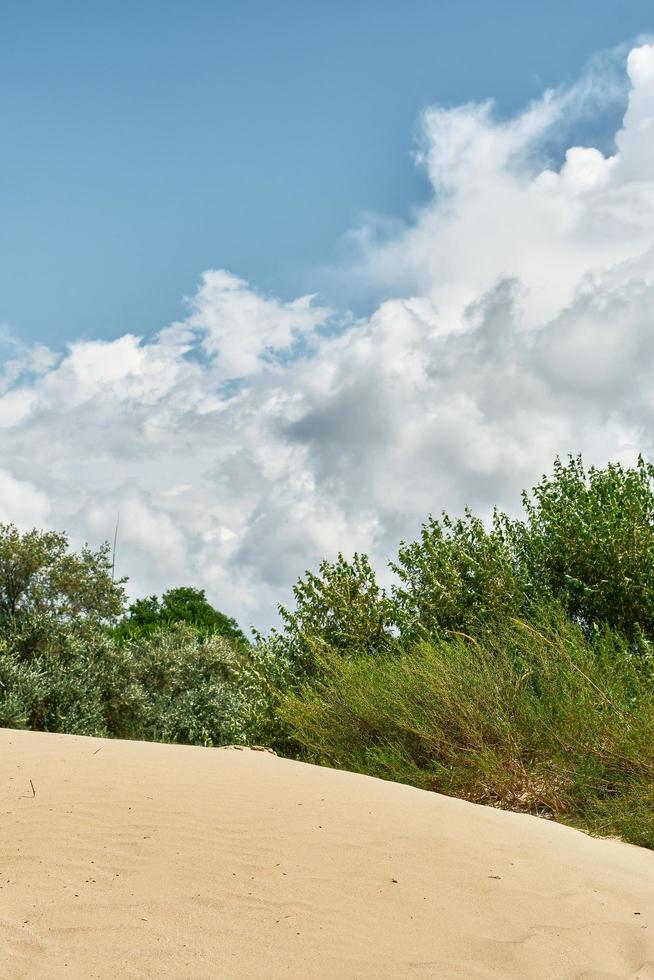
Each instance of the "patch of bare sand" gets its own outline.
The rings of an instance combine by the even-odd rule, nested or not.
[[[490,809],[387,782],[280,759],[263,752],[215,750],[1,730],[0,735],[0,976],[6,980],[42,978],[409,978],[654,978],[654,853],[613,841],[599,841],[551,822]]]

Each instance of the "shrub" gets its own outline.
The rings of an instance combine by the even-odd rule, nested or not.
[[[459,632],[477,634],[503,616],[518,615],[524,611],[528,598],[521,581],[520,571],[509,552],[498,518],[490,530],[467,509],[464,517],[454,520],[444,513],[439,521],[432,517],[423,525],[419,541],[400,545],[398,560],[390,564],[399,581],[393,590],[394,618],[404,643]]]
[[[51,618],[30,617],[0,639],[0,726],[99,736],[130,733],[131,726],[125,719],[133,717],[140,695],[131,675],[129,660],[117,650],[105,633],[97,624],[86,622],[71,624],[58,623]]]
[[[246,741],[252,708],[246,703],[239,677],[241,651],[226,639],[217,635],[201,638],[191,626],[180,624],[127,644],[116,644],[104,630],[92,623],[58,624],[50,620],[29,623],[29,658],[22,654],[28,623],[0,640],[0,725],[44,731],[209,745]]]
[[[423,525],[420,541],[401,545],[397,562],[390,564],[400,580],[393,591],[394,617],[403,638],[412,640],[460,631],[480,636],[502,616],[531,617],[531,609],[547,599],[555,601],[589,631],[608,625],[634,641],[654,639],[654,467],[639,458],[636,467],[625,468],[618,464],[585,470],[581,458],[570,457],[566,465],[557,458],[551,477],[543,477],[530,494],[523,492],[524,517],[515,519],[496,511],[490,529],[467,509],[463,518],[455,520],[444,514],[440,520],[431,518]]]
[[[321,675],[287,696],[280,710],[294,737],[315,762],[395,780],[490,805],[553,817],[601,834],[616,834],[641,845],[654,846],[654,811],[651,807],[654,770],[654,706],[651,661],[635,657],[622,637],[606,628],[592,640],[555,608],[540,613],[533,624],[502,621],[479,642],[461,636],[421,643],[409,651],[370,658],[323,657]]]
[[[114,630],[114,636],[120,641],[137,640],[179,623],[184,623],[193,627],[201,638],[216,634],[224,637],[245,648],[249,644],[236,620],[215,609],[207,600],[204,590],[188,587],[180,587],[166,591],[160,599],[155,595],[142,599],[138,599],[130,605],[126,615]]]
[[[34,530],[21,534],[13,524],[0,524],[0,628],[27,616],[49,616],[61,622],[82,618],[100,622],[112,620],[122,612],[124,601],[123,580],[116,582],[112,578],[108,544],[93,552],[87,545],[78,553],[70,552],[67,536],[63,533]]]
[[[282,632],[272,631],[268,644],[288,667],[288,673],[301,677],[312,671],[321,650],[328,649],[346,655],[360,655],[381,652],[391,648],[395,641],[393,629],[395,613],[394,606],[377,583],[375,574],[366,555],[355,554],[350,563],[340,554],[335,562],[322,561],[318,574],[307,571],[294,587],[295,609],[290,611],[284,607],[279,608],[283,624]]]
[[[147,740],[214,746],[243,740],[244,734],[239,707],[241,702],[237,688],[239,653],[232,642],[217,634],[201,637],[189,624],[179,623],[131,642],[126,647],[131,676],[140,694],[140,705],[131,736]]]
[[[625,468],[618,464],[610,464],[604,469],[591,467],[587,472],[580,457],[570,457],[566,465],[556,459],[552,477],[544,477],[531,494],[522,494],[526,519],[511,521],[503,515],[498,522],[513,564],[518,571],[525,590],[534,599],[548,594],[555,597],[575,620],[590,628],[606,624],[632,639],[642,636],[654,641],[654,467],[639,457],[636,468]]]

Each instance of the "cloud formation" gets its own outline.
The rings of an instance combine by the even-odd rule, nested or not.
[[[72,341],[64,354],[23,346],[0,334],[5,353],[0,379],[0,519],[68,529],[75,542],[109,539],[120,510],[119,571],[131,574],[134,595],[178,584],[201,584],[216,603],[248,624],[268,625],[299,573],[339,551],[367,550],[381,567],[403,537],[412,537],[428,512],[515,505],[517,492],[549,468],[555,454],[582,451],[589,461],[632,460],[639,450],[654,456],[654,45],[633,49],[627,58],[628,103],[612,156],[588,146],[571,146],[559,168],[541,164],[541,149],[588,91],[549,93],[514,119],[498,120],[491,103],[425,111],[422,158],[434,192],[410,226],[381,243],[366,234],[353,274],[377,286],[388,297],[367,317],[357,320],[331,312],[312,295],[282,303],[221,269],[205,273],[185,317],[148,340],[127,334],[112,341]]]

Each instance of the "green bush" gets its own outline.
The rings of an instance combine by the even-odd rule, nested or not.
[[[0,524],[0,628],[6,628],[27,616],[48,616],[59,622],[69,622],[82,619],[98,622],[112,621],[123,612],[124,600],[124,580],[113,581],[108,544],[93,552],[87,545],[78,553],[71,552],[66,534],[57,532],[32,530],[21,534],[13,524]]]
[[[207,745],[247,741],[252,712],[243,695],[241,680],[241,649],[217,634],[202,639],[193,628],[183,623],[127,644],[116,644],[105,631],[93,623],[62,624],[51,621],[24,623],[0,641],[0,726],[76,734]],[[24,657],[23,646],[29,645],[30,657]]]
[[[156,595],[142,599],[138,599],[129,606],[127,613],[114,629],[113,634],[119,641],[138,640],[180,623],[184,623],[194,628],[198,635],[203,638],[216,634],[224,637],[246,648],[249,642],[235,620],[212,607],[206,598],[204,590],[188,587],[178,587],[165,592],[160,600]]]
[[[455,633],[478,634],[497,622],[499,617],[523,614],[528,601],[520,573],[507,546],[504,534],[497,518],[493,527],[488,530],[481,520],[466,509],[465,517],[455,520],[444,513],[439,521],[432,517],[424,524],[418,541],[400,546],[398,560],[390,564],[398,579],[392,594],[394,620],[403,643]]]
[[[180,588],[165,593],[161,602],[155,597],[133,603],[128,617],[115,625],[124,608],[123,581],[114,582],[107,545],[95,552],[86,547],[78,554],[70,551],[66,534],[36,531],[20,533],[13,525],[0,525],[0,725],[56,732],[213,745],[244,740],[253,713],[243,700],[238,672],[250,646],[235,622],[211,607],[200,589]]]
[[[239,651],[232,642],[217,634],[201,637],[189,624],[179,623],[167,629],[161,628],[156,632],[128,644],[124,650],[133,682],[140,694],[139,711],[130,737],[148,740],[213,746],[243,741],[246,734],[241,723],[238,678],[240,664]]]
[[[654,641],[654,467],[639,458],[636,467],[625,468],[618,464],[585,470],[581,458],[569,458],[567,465],[556,459],[552,476],[543,478],[530,493],[522,493],[524,516],[515,518],[496,511],[490,528],[468,511],[457,521],[444,514],[439,521],[431,517],[423,527],[419,541],[401,545],[397,562],[390,563],[399,580],[391,595],[395,606],[393,616],[402,637],[409,641],[461,631],[477,636],[494,627],[499,617],[531,617],[531,610],[547,599],[561,604],[573,619],[589,631],[609,625],[635,642]]]
[[[326,648],[348,655],[359,655],[380,652],[394,645],[394,606],[379,586],[367,556],[355,553],[350,563],[340,554],[335,562],[322,561],[317,574],[307,571],[294,587],[295,609],[291,611],[280,605],[279,610],[283,625],[282,631],[272,631],[270,639],[278,656],[294,667],[299,677],[312,671],[317,655]]]
[[[544,477],[531,494],[523,493],[525,519],[512,521],[502,515],[497,522],[525,591],[533,600],[548,595],[555,597],[575,620],[590,628],[606,625],[618,630],[631,639],[643,637],[654,641],[654,467],[640,458],[633,469],[613,463],[602,469],[592,467],[586,472],[580,457],[571,458],[566,465],[556,459],[552,477]]]
[[[522,494],[524,515],[513,518],[496,510],[489,526],[467,509],[457,520],[447,514],[425,521],[418,541],[401,543],[397,558],[389,564],[397,579],[388,596],[379,586],[367,556],[356,554],[350,563],[341,554],[335,563],[322,562],[317,574],[307,571],[294,588],[295,610],[280,609],[283,629],[272,635],[279,651],[296,664],[298,675],[311,674],[316,656],[327,648],[346,656],[381,654],[395,647],[405,648],[422,639],[441,638],[461,633],[481,638],[501,620],[516,618],[531,619],[532,611],[546,600],[558,603],[590,633],[607,625],[621,632],[635,645],[654,641],[654,467],[640,459],[633,469],[616,464],[585,470],[581,458],[569,458],[567,465],[556,459],[551,477],[543,477],[531,493]]]
[[[0,726],[100,736],[131,733],[126,719],[134,714],[140,693],[134,684],[128,658],[119,651],[96,623],[59,624],[50,617],[29,617],[0,639]]]
[[[654,705],[651,662],[635,656],[621,637],[606,628],[591,641],[579,626],[557,611],[541,612],[534,623],[502,621],[479,642],[461,636],[421,643],[409,651],[370,658],[346,658],[325,654],[320,675],[286,696],[280,711],[294,738],[313,761],[406,783],[485,804],[553,817],[601,834],[616,834],[641,845],[654,847],[654,810],[651,806],[654,771]]]

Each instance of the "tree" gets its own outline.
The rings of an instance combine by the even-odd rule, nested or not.
[[[519,573],[507,548],[496,517],[494,526],[488,530],[482,521],[466,509],[464,517],[454,520],[444,513],[439,521],[432,517],[423,525],[420,540],[412,543],[401,543],[397,562],[390,565],[400,581],[393,589],[396,617],[401,637],[405,643],[450,633],[477,633],[507,615],[521,613],[526,600]]]
[[[121,640],[129,640],[140,639],[178,623],[185,623],[193,627],[200,638],[215,635],[224,637],[241,646],[248,646],[248,641],[235,619],[215,609],[207,600],[204,590],[190,587],[178,587],[165,592],[160,600],[156,595],[137,600],[129,606],[127,614],[115,631],[117,638]]]
[[[557,457],[552,477],[544,476],[530,494],[522,494],[526,519],[513,521],[503,515],[501,522],[505,543],[529,593],[540,598],[550,595],[556,598],[572,617],[587,628],[608,625],[632,639],[642,636],[654,641],[654,467],[639,457],[636,467],[626,468],[619,464],[608,464],[606,468],[584,467],[581,457],[576,456],[564,463]]]
[[[0,524],[0,626],[14,624],[29,617],[52,618],[60,622],[69,622],[77,619],[92,620],[99,623],[113,620],[121,614],[124,608],[124,580],[114,581],[112,577],[109,545],[105,544],[95,552],[86,545],[79,553],[70,552],[67,535],[61,532],[32,530],[22,534],[13,524]]]
[[[566,464],[556,458],[551,476],[544,476],[531,492],[522,494],[524,514],[516,519],[496,510],[490,526],[466,508],[463,518],[428,518],[417,541],[401,544],[397,560],[389,565],[398,577],[389,597],[381,591],[366,556],[356,554],[351,564],[340,556],[335,563],[323,562],[317,574],[309,572],[293,588],[297,607],[292,611],[281,608],[283,630],[268,637],[268,646],[302,670],[310,667],[321,645],[343,654],[380,652],[395,644],[404,648],[416,641],[463,633],[478,637],[502,627],[511,618],[529,619],[545,603],[559,606],[588,633],[607,626],[621,633],[644,653],[654,645],[654,466],[640,458],[634,468],[609,463],[605,468],[584,468],[581,457],[570,457]]]
[[[388,649],[394,643],[393,620],[393,605],[378,584],[367,556],[355,553],[350,563],[340,554],[334,563],[324,561],[320,564],[318,574],[307,571],[293,588],[296,605],[292,612],[281,605],[279,609],[284,626],[283,632],[274,634],[279,653],[302,668],[308,670],[321,646],[342,655],[370,654]]]

